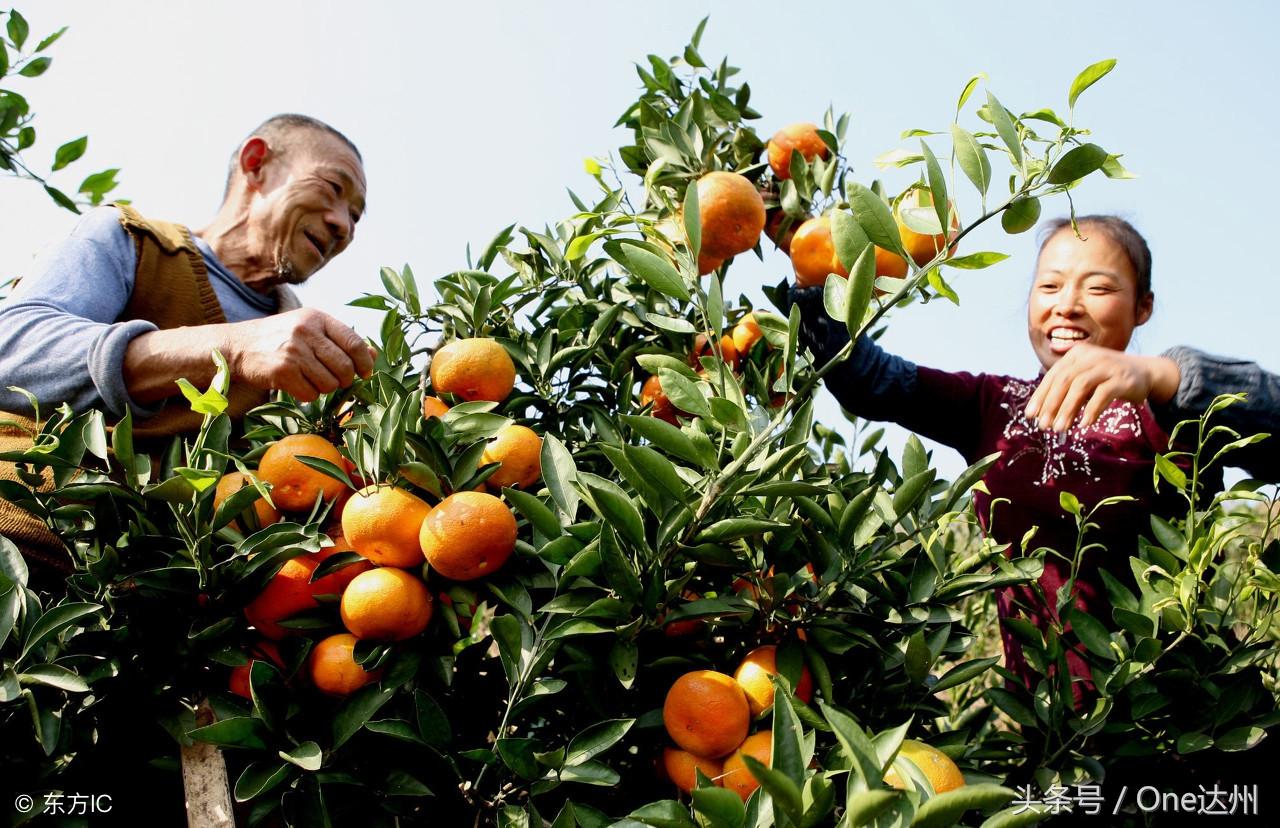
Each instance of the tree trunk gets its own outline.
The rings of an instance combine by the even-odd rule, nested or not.
[[[181,748],[181,763],[188,821],[188,828],[234,828],[235,824],[225,762],[219,749],[212,745],[197,742]],[[212,724],[215,718],[212,709],[206,700],[201,702],[196,711],[197,726]]]

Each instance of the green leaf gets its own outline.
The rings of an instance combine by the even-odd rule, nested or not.
[[[248,802],[277,786],[288,778],[292,773],[289,764],[272,760],[251,763],[241,773],[234,786],[234,795],[237,802]]]
[[[88,136],[82,136],[59,147],[55,153],[55,158],[51,170],[56,171],[62,169],[82,157],[87,147]]]
[[[753,757],[744,753],[741,757],[745,766],[765,790],[793,823],[799,823],[803,812],[803,802],[800,787],[790,778],[782,772],[770,768]]]
[[[83,677],[71,670],[55,664],[42,664],[26,668],[23,672],[18,674],[18,679],[21,684],[39,684],[56,688],[69,692],[88,692],[90,687]]]
[[[973,134],[953,123],[951,130],[956,156],[962,170],[984,198],[991,182],[991,165],[984,149]]]
[[[26,586],[29,578],[29,573],[25,558],[16,545],[6,537],[0,534],[0,572],[14,584],[21,586]],[[4,636],[0,634],[0,642],[3,641]]]
[[[452,739],[452,731],[449,721],[448,716],[432,696],[424,690],[418,688],[414,694],[418,732],[423,741],[430,745],[439,748],[447,746]]]
[[[851,795],[855,792],[878,787],[882,784],[881,767],[875,747],[862,728],[853,717],[819,699],[818,704],[823,715],[832,729],[845,753],[853,762],[849,787]]]
[[[610,650],[610,664],[618,681],[624,688],[629,690],[633,685],[637,674],[638,660],[638,646],[634,639],[618,639]]]
[[[1009,113],[989,90],[987,91],[988,110],[995,128],[1011,154],[1015,165],[1020,169],[1024,162],[1023,150],[1016,127]]]
[[[572,456],[562,442],[554,434],[548,433],[544,435],[540,458],[543,481],[561,512],[569,521],[573,521],[576,515],[580,498],[573,486],[577,476],[577,469]]]
[[[790,694],[784,692],[776,677],[771,675],[770,680],[775,684],[775,703],[772,709],[773,714],[770,767],[794,781],[803,780],[807,763],[803,754],[803,728],[792,705]]]
[[[1081,72],[1072,82],[1069,94],[1069,107],[1073,108],[1078,98],[1084,91],[1111,71],[1116,64],[1116,59],[1108,59],[1093,64]]]
[[[935,155],[925,142],[921,140],[922,153],[925,159],[928,184],[940,228],[950,227],[950,206],[945,177]]]
[[[7,31],[9,38],[15,49],[20,50],[23,48],[29,34],[29,25],[23,16],[15,9],[9,9],[9,19],[7,23]]]
[[[102,609],[101,605],[84,602],[75,602],[57,605],[46,612],[28,629],[18,660],[20,663],[29,654],[53,637],[60,634],[81,619]]]
[[[19,74],[24,77],[33,78],[42,75],[49,67],[51,63],[51,58],[45,57],[39,57],[28,62],[19,70]]]
[[[548,538],[554,539],[562,534],[561,526],[553,511],[548,507],[537,497],[529,493],[508,487],[503,489],[503,495],[534,527],[539,533]]]
[[[663,800],[647,804],[633,811],[628,815],[628,819],[655,828],[696,828],[696,824],[691,819],[685,806],[674,800]]]
[[[605,751],[621,740],[636,722],[635,718],[629,719],[616,719],[599,722],[585,729],[570,741],[564,761],[565,766],[579,765],[592,759]]]
[[[845,321],[851,337],[856,335],[860,330],[873,295],[876,276],[875,269],[875,248],[868,244],[859,256],[850,271],[850,282],[848,292]]]
[[[1019,234],[1034,227],[1041,215],[1041,206],[1038,198],[1031,197],[1022,197],[1013,200],[1001,215],[1001,225],[1008,234]]]
[[[1111,638],[1105,626],[1098,620],[1092,616],[1071,606],[1066,614],[1068,620],[1075,635],[1091,653],[1109,661],[1116,660],[1116,654],[1111,647]]]
[[[1179,736],[1176,742],[1176,749],[1178,754],[1188,754],[1207,749],[1213,746],[1214,742],[1213,738],[1206,733],[1185,733]]]
[[[849,182],[846,187],[847,195],[858,223],[872,243],[892,252],[903,252],[900,236],[890,208],[881,199],[878,195],[866,187],[856,182]]]
[[[654,417],[639,415],[623,415],[622,421],[654,445],[685,461],[702,465],[702,458],[696,446],[686,433],[677,427]]]
[[[1079,516],[1082,512],[1082,507],[1077,497],[1073,494],[1069,492],[1064,491],[1059,494],[1060,507],[1066,512],[1070,514]]]
[[[846,271],[852,272],[853,266],[871,242],[867,234],[852,213],[837,209],[830,213],[832,241],[839,261]],[[833,318],[844,319],[844,314],[832,313]]]
[[[306,771],[318,771],[322,765],[322,749],[313,741],[308,741],[298,745],[291,751],[279,751],[280,758]]]
[[[701,227],[699,202],[696,181],[690,181],[686,188],[683,206],[683,224],[688,237],[688,246],[692,257],[696,262],[701,249]],[[713,324],[713,330],[719,330],[719,325]]]
[[[196,741],[226,748],[243,748],[266,751],[268,735],[264,724],[258,719],[243,716],[225,719],[206,726],[197,728],[188,732],[187,736]]]
[[[1000,661],[1000,656],[976,659],[961,663],[949,670],[933,685],[928,689],[932,693],[938,693],[964,683],[984,673],[992,666]]]
[[[1005,260],[1010,257],[1006,254],[995,252],[979,252],[946,260],[942,263],[953,268],[973,270],[986,268]]]
[[[1017,792],[1004,786],[986,783],[968,785],[933,796],[921,804],[912,823],[912,828],[942,828],[956,824],[965,812],[971,810],[988,811],[1003,807],[1018,796]]]
[[[567,767],[560,771],[559,775],[562,782],[574,782],[612,788],[620,782],[620,777],[617,772],[602,763],[594,761],[590,761],[583,764]]]
[[[35,50],[37,52],[43,51],[57,41],[69,28],[64,26],[40,41]]]
[[[659,292],[669,297],[683,301],[689,301],[691,296],[680,275],[667,260],[633,243],[622,242],[616,246],[606,245],[606,249],[616,251],[615,259],[631,273]]]
[[[584,235],[575,237],[566,249],[565,256],[566,261],[575,261],[583,257],[587,252],[591,245],[605,234],[601,233],[591,233]]]
[[[1254,747],[1267,736],[1266,729],[1255,725],[1246,725],[1229,731],[1217,737],[1214,744],[1219,750],[1231,752],[1246,750]]]
[[[617,485],[603,478],[583,473],[578,476],[590,491],[601,516],[629,543],[637,549],[645,549],[647,545],[643,520],[637,507],[632,499]]]
[[[771,531],[787,528],[790,524],[776,521],[754,518],[728,518],[716,522],[701,531],[694,540],[699,543],[713,543],[752,537]]]
[[[659,371],[662,390],[676,408],[691,415],[706,418],[711,416],[710,406],[700,389],[700,382],[688,379],[681,373],[668,368],[664,368]]]
[[[956,110],[957,117],[976,88],[979,81],[987,79],[987,74],[980,72],[971,77],[966,83],[958,99]]]
[[[366,723],[394,694],[394,688],[382,689],[376,684],[371,684],[362,688],[346,700],[334,716],[332,724],[332,744],[331,749],[336,750],[356,733],[363,728]]]
[[[632,563],[619,546],[611,526],[607,525],[601,529],[600,542],[600,558],[609,584],[617,593],[621,599],[631,604],[639,603],[643,592],[643,587]]]
[[[874,820],[901,799],[901,792],[881,789],[865,789],[857,792],[851,790],[846,802],[846,811],[845,816],[849,825],[858,826],[874,824]]]
[[[698,813],[707,817],[714,828],[742,828],[746,818],[745,804],[735,792],[720,787],[700,787],[694,789],[691,794],[694,808]]]
[[[1105,149],[1098,145],[1090,143],[1075,147],[1062,156],[1050,171],[1046,179],[1050,184],[1063,185],[1076,181],[1101,168],[1107,162],[1109,155]]]

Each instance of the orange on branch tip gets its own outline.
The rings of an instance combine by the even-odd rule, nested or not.
[[[652,403],[650,414],[673,425],[678,425],[678,417],[676,408],[663,391],[660,379],[657,375],[652,375],[646,379],[642,385],[639,400],[642,407]]]
[[[284,436],[270,446],[259,461],[258,478],[272,486],[271,498],[281,510],[288,512],[305,512],[312,508],[318,496],[327,502],[333,501],[346,487],[344,483],[301,462],[298,457],[311,457],[327,461],[339,468],[343,468],[343,458],[337,448],[326,439],[316,434],[294,434]]]
[[[737,322],[732,331],[732,337],[737,351],[740,357],[745,357],[755,345],[759,341],[763,338],[763,333],[753,313],[748,313]]]
[[[318,606],[313,593],[310,578],[318,563],[307,555],[290,558],[271,579],[263,590],[244,609],[246,619],[265,637],[276,640],[281,639],[292,632],[278,623],[298,613]]]
[[[663,708],[663,721],[669,735],[681,748],[699,757],[714,758],[725,756],[739,746],[747,735],[751,717],[749,703],[743,690],[731,676],[711,670],[698,670],[684,674],[673,683],[666,696]]]
[[[825,158],[830,150],[819,134],[817,125],[807,122],[800,122],[783,127],[768,141],[767,154],[770,167],[776,177],[785,180],[791,178],[790,165],[793,152],[799,151],[806,161],[811,161],[818,157]]]
[[[425,396],[423,399],[423,415],[424,419],[429,419],[433,417],[439,418],[449,411],[450,407],[442,400],[438,397],[432,396]]]
[[[355,550],[375,564],[402,568],[421,565],[422,559],[418,536],[423,522],[432,510],[429,504],[406,490],[386,484],[377,484],[360,490],[348,501],[342,515],[342,534]]]
[[[466,338],[452,341],[440,348],[432,358],[430,368],[431,385],[434,392],[453,394],[466,401],[480,401],[503,402],[512,391],[515,381],[515,366],[506,349],[493,338]]]
[[[484,481],[489,488],[496,490],[506,487],[528,489],[540,480],[542,439],[536,432],[524,425],[510,424],[499,430],[487,444],[482,455],[481,464],[500,463],[500,468]]]
[[[347,632],[329,636],[316,644],[308,657],[309,674],[315,687],[326,694],[337,696],[347,696],[364,686],[378,680],[382,670],[367,671],[355,661],[353,651],[359,639]]]
[[[399,641],[414,637],[426,628],[433,615],[433,599],[424,582],[419,578],[405,570],[387,567],[380,567],[361,573],[352,580],[343,594],[340,609],[340,615],[344,625],[356,638],[386,641]]]
[[[477,492],[457,492],[447,497],[433,509],[421,526],[419,538],[421,551],[433,570],[450,579],[464,581],[491,575],[502,567],[514,551],[518,525],[510,509],[498,498],[490,494]]]
[[[735,672],[734,677],[747,696],[753,716],[758,716],[773,706],[775,691],[770,676],[778,674],[777,659],[777,647],[773,645],[764,645],[753,650],[745,656]],[[807,704],[812,700],[813,688],[813,680],[809,670],[805,665],[793,689],[796,698]]]
[[[696,335],[693,348],[689,354],[688,363],[696,369],[702,369],[701,357],[714,357],[715,355],[705,334],[700,333]],[[720,339],[718,344],[722,361],[728,365],[732,371],[737,369],[740,355],[732,336],[724,335]]]
[[[753,183],[740,174],[724,171],[717,171],[704,174],[697,183],[701,229],[701,254],[711,260],[728,258],[751,249],[757,244],[765,225],[766,217],[763,198]]]
[[[214,500],[214,508],[215,514],[226,499],[244,487],[252,484],[250,477],[240,472],[236,471],[227,473],[220,478],[216,486]],[[252,505],[257,521],[258,529],[264,528],[279,521],[280,514],[265,497],[254,501]],[[229,524],[238,531],[245,533],[251,528],[238,519]]]
[[[311,582],[312,596],[329,595],[341,596],[349,583],[358,575],[373,568],[373,563],[364,558],[342,567]],[[305,556],[317,563],[317,566],[333,555],[356,551],[341,533],[330,530],[329,534],[335,544]]]
[[[250,650],[250,661],[246,664],[233,667],[229,680],[229,690],[234,694],[241,696],[246,699],[251,699],[250,680],[252,665],[254,661],[268,661],[283,669],[284,663],[277,647],[271,640],[258,641]]]
[[[833,273],[843,277],[848,277],[848,271],[839,261],[832,236],[830,216],[824,215],[807,220],[797,229],[790,245],[790,254],[798,288],[824,285],[828,275]]]
[[[743,760],[742,756],[750,756],[767,767],[771,767],[772,751],[772,734],[768,731],[761,731],[747,737],[736,751],[724,762],[723,775],[720,779],[720,783],[724,788],[734,791],[745,802],[759,786],[758,780],[753,776]]]

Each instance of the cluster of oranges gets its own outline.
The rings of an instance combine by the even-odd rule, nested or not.
[[[337,524],[326,529],[334,545],[289,559],[245,609],[246,618],[266,640],[255,646],[252,657],[280,664],[279,652],[269,640],[280,640],[290,632],[280,623],[301,612],[319,607],[323,596],[335,596],[346,632],[326,637],[311,649],[307,670],[317,690],[342,697],[379,678],[378,671],[366,671],[353,657],[357,641],[396,642],[422,634],[432,619],[435,600],[419,573],[423,564],[452,581],[469,581],[496,573],[514,552],[517,532],[516,517],[500,497],[483,489],[528,488],[541,479],[541,438],[528,427],[512,424],[499,430],[485,447],[481,463],[500,465],[478,490],[453,492],[433,506],[412,492],[387,482],[369,484],[353,493],[342,482],[301,462],[298,457],[319,458],[351,473],[356,470],[328,440],[316,434],[287,435],[269,447],[259,462],[257,478],[270,486],[275,507],[261,499],[236,520],[237,529],[266,526],[280,519],[280,512],[306,514],[320,501],[333,504]],[[447,344],[436,355],[431,371],[433,390],[468,400],[502,401],[514,387],[514,366],[502,345],[490,339],[462,339]],[[318,565],[337,552],[356,552],[361,559],[313,580]],[[215,495],[215,507],[250,481],[238,471],[222,477]],[[424,399],[423,418],[443,417],[450,408],[438,397]],[[232,673],[232,691],[248,696],[248,664]]]
[[[717,343],[720,359],[735,373],[740,365],[763,338],[763,333],[753,313],[747,313],[726,333],[722,335]],[[678,424],[679,411],[663,391],[660,379],[657,375],[652,375],[645,380],[641,387],[639,400],[641,407],[650,406],[650,414],[672,424]],[[713,347],[706,334],[698,334],[688,355],[689,364],[700,373],[704,373],[703,358],[716,356]]]
[[[712,670],[697,670],[684,674],[673,683],[666,696],[663,708],[663,718],[668,734],[678,747],[664,749],[661,763],[663,772],[681,790],[687,793],[696,788],[698,771],[719,785],[735,792],[745,801],[760,784],[746,767],[743,756],[749,756],[769,767],[772,757],[772,737],[769,729],[750,734],[751,723],[771,710],[774,700],[774,686],[770,677],[778,673],[776,645],[764,645],[753,650],[745,656],[732,676]],[[806,703],[812,699],[813,679],[805,666],[794,690],[796,698]]]

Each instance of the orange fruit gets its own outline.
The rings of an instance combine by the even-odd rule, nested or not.
[[[663,750],[662,765],[668,779],[685,793],[690,793],[696,787],[697,781],[697,769],[714,781],[723,773],[722,763],[717,759],[699,757],[684,750],[667,747]]]
[[[699,757],[714,758],[725,756],[739,746],[747,735],[751,717],[749,703],[743,690],[731,676],[711,670],[698,670],[684,674],[673,683],[666,696],[663,709],[663,720],[669,735],[683,749]]]
[[[433,600],[423,581],[405,570],[388,567],[380,567],[361,573],[352,580],[343,594],[340,607],[340,615],[345,626],[356,638],[389,641],[400,641],[416,636],[426,628],[433,614]]]
[[[435,392],[454,394],[466,401],[483,401],[502,402],[510,393],[515,383],[515,366],[506,349],[493,338],[469,338],[455,340],[440,348],[432,359],[430,369],[431,385]]]
[[[925,265],[957,235],[959,230],[959,220],[953,202],[949,202],[951,225],[949,234],[921,234],[910,229],[901,221],[900,212],[903,208],[930,207],[934,204],[931,193],[917,188],[903,198],[898,207],[899,214],[896,218],[900,235],[904,248],[918,266]]]
[[[772,240],[777,248],[790,256],[790,246],[797,230],[808,218],[790,218],[780,207],[769,210],[764,232],[767,237]]]
[[[697,188],[701,226],[701,252],[709,258],[727,258],[752,249],[757,244],[766,220],[763,198],[753,183],[740,174],[722,171],[704,174],[698,181]]]
[[[272,486],[272,499],[281,510],[288,512],[304,512],[310,510],[319,496],[327,502],[333,501],[346,487],[343,483],[302,463],[297,457],[304,456],[325,460],[342,469],[343,459],[337,448],[321,436],[313,434],[294,434],[282,437],[266,450],[259,463],[258,477]]]
[[[504,487],[527,489],[539,481],[541,476],[541,456],[542,441],[539,435],[531,429],[523,425],[511,424],[500,429],[484,448],[481,464],[500,463],[500,468],[484,482],[489,488],[499,490]]]
[[[646,379],[642,386],[639,399],[641,406],[646,406],[652,403],[651,415],[674,425],[678,424],[677,410],[662,390],[660,379],[657,375],[653,375]]]
[[[249,663],[233,667],[229,680],[229,691],[246,699],[251,699],[250,676],[253,661],[270,661],[278,667],[283,668],[284,664],[277,647],[273,642],[264,640],[256,643],[251,649]]]
[[[792,153],[798,150],[807,162],[817,157],[825,158],[828,153],[828,147],[818,133],[818,128],[815,124],[803,122],[789,125],[778,131],[769,141],[767,146],[768,162],[776,178],[785,179],[791,178],[790,167]]]
[[[745,802],[759,786],[757,779],[751,774],[742,758],[744,755],[752,757],[767,767],[771,767],[772,734],[768,731],[761,731],[747,737],[736,751],[724,763],[720,784],[727,789],[732,790]]]
[[[353,651],[358,639],[349,633],[330,635],[316,644],[309,655],[308,663],[309,673],[313,683],[320,691],[330,695],[345,696],[378,679],[382,670],[368,672],[354,660]]]
[[[672,638],[685,636],[698,632],[707,624],[704,618],[694,618],[663,623],[665,613],[657,620],[663,627],[664,636]],[[693,601],[700,600],[702,596],[698,593],[690,590],[683,590],[680,597],[686,601]]]
[[[689,355],[688,361],[691,366],[699,370],[703,369],[701,357],[715,357],[706,335],[700,333],[695,338],[694,346]],[[739,353],[732,337],[728,335],[723,335],[719,342],[720,355],[723,361],[728,364],[731,370],[736,370],[739,362]]]
[[[220,478],[216,486],[214,500],[214,510],[215,514],[225,500],[245,486],[251,484],[249,477],[239,471],[227,473]],[[265,499],[261,498],[253,502],[252,507],[256,516],[258,528],[264,528],[280,520],[280,513]],[[229,525],[242,533],[247,533],[251,529],[248,525],[236,520]]]
[[[432,396],[425,396],[423,399],[423,415],[424,419],[429,419],[432,417],[441,417],[451,409],[445,402],[438,397]]]
[[[421,551],[418,544],[418,533],[431,508],[426,502],[407,491],[387,484],[377,484],[360,490],[348,502],[342,516],[342,533],[348,543],[363,556],[379,566],[411,567],[422,564]]]
[[[279,640],[292,632],[277,623],[305,610],[317,607],[318,603],[314,598],[310,577],[317,565],[315,561],[304,555],[289,559],[272,578],[262,592],[244,608],[245,617],[261,634],[270,639]]]
[[[790,245],[790,254],[798,288],[825,284],[828,275],[834,273],[845,278],[849,274],[837,257],[832,236],[830,217],[823,215],[807,220],[797,229]]]
[[[700,253],[698,257],[698,271],[700,276],[705,276],[720,268],[724,261],[723,257],[710,256],[705,253]]]
[[[763,338],[762,330],[754,318],[753,313],[748,313],[735,325],[732,331],[733,340],[740,357],[746,356],[758,341]]]
[[[905,259],[876,245],[875,250],[876,277],[884,276],[895,278],[905,278],[908,271]]]
[[[759,716],[773,705],[775,689],[769,677],[778,673],[776,661],[778,648],[774,645],[764,645],[753,650],[745,656],[735,672],[734,677],[742,688],[748,699],[753,716]],[[811,701],[813,692],[813,679],[806,665],[793,689],[796,698],[807,704]]]
[[[921,770],[932,785],[935,793],[943,793],[963,786],[965,782],[963,775],[956,765],[945,753],[926,743],[915,740],[904,740],[894,764],[904,757]],[[891,765],[885,773],[884,780],[887,785],[902,790],[910,790],[913,786],[909,777],[904,779],[895,766]]]
[[[515,517],[507,506],[498,498],[487,493],[471,492],[458,492],[447,497],[433,509],[422,524],[419,539],[422,553],[433,569],[445,577],[462,581],[475,579],[498,571],[514,551],[517,529]]]
[[[373,564],[367,560],[360,560],[342,567],[311,582],[311,591],[313,596],[328,595],[341,595],[352,580],[358,575],[373,568]],[[342,534],[330,530],[329,535],[334,542],[333,546],[323,548],[306,556],[316,562],[317,566],[328,558],[336,554],[356,551]]]

